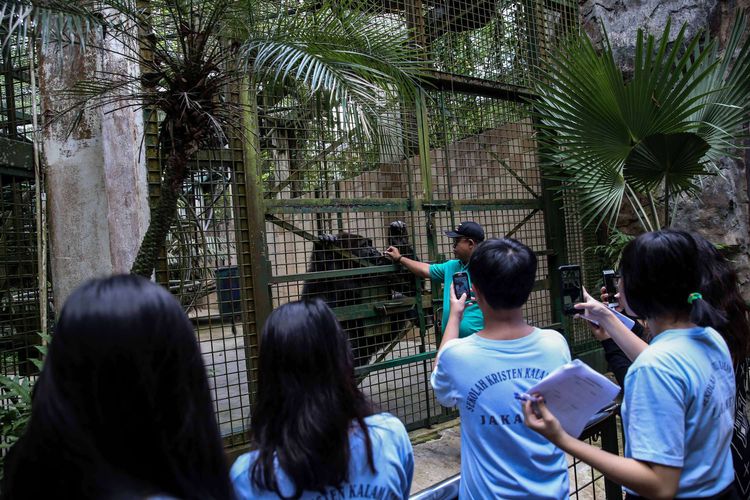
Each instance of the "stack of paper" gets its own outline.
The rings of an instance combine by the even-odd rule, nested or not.
[[[577,359],[556,369],[534,386],[528,390],[528,394],[538,393],[543,397],[548,408],[555,415],[566,432],[574,437],[580,436],[587,422],[600,410],[613,401],[620,391],[620,387],[582,362]]]

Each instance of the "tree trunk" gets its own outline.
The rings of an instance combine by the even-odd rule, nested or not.
[[[182,148],[173,146],[171,153],[167,159],[161,193],[156,205],[151,207],[150,223],[142,242],[135,260],[131,269],[131,273],[150,278],[156,265],[160,250],[164,245],[169,230],[176,214],[177,203],[182,185],[188,173],[187,165],[189,160],[198,150],[197,143],[189,144]]]

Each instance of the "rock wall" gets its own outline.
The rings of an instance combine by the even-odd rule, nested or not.
[[[657,36],[662,32],[668,17],[672,18],[674,37],[683,23],[687,23],[686,37],[691,38],[701,29],[707,29],[723,46],[733,24],[735,8],[750,8],[750,0],[731,0],[727,1],[709,0],[645,0],[641,1],[623,0],[579,1],[582,27],[595,42],[602,39],[601,26],[605,27],[616,58],[626,74],[632,71],[632,58],[634,53],[637,30],[641,28]],[[697,196],[685,197],[679,201],[672,226],[676,228],[695,231],[714,242],[730,246],[729,257],[735,264],[745,298],[750,300],[750,246],[748,208],[748,172],[746,167],[750,162],[750,152],[744,151],[738,159],[726,158],[718,165],[720,175],[707,177],[701,180],[702,190]]]

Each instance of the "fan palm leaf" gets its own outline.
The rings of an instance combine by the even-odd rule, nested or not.
[[[631,77],[626,81],[614,58],[606,33],[603,47],[599,51],[585,34],[575,36],[553,53],[544,67],[536,86],[539,98],[533,103],[544,149],[543,162],[547,175],[559,181],[563,189],[575,190],[581,205],[581,216],[585,224],[614,223],[626,198],[630,198],[646,228],[656,228],[660,224],[654,214],[648,215],[641,207],[637,197],[651,198],[664,191],[667,205],[670,197],[696,190],[695,178],[708,173],[709,163],[732,152],[742,135],[742,123],[747,117],[750,88],[750,42],[740,43],[746,24],[744,13],[739,13],[724,56],[720,55],[715,41],[702,34],[686,41],[684,25],[672,39],[670,21],[658,39],[638,31]]]

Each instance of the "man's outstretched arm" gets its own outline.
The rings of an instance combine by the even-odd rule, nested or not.
[[[400,264],[409,271],[418,276],[424,278],[429,278],[430,276],[429,270],[430,266],[428,263],[422,262],[402,256],[399,250],[394,246],[390,246],[385,250],[384,255],[395,263]]]

